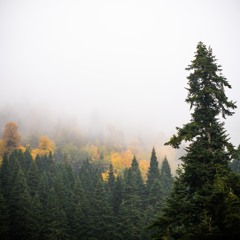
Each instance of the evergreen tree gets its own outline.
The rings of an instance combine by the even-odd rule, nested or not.
[[[119,218],[119,222],[120,226],[118,231],[122,233],[122,238],[131,240],[136,239],[145,239],[144,223],[145,223],[144,219],[145,215],[144,202],[144,192],[145,192],[143,180],[141,174],[138,163],[135,156],[134,157],[130,168],[126,170],[124,175],[123,198],[120,208]]]
[[[35,163],[36,163],[38,169],[42,171],[43,171],[43,162],[41,157],[39,156],[41,155],[37,155],[35,159]]]
[[[32,160],[31,165],[28,171],[26,176],[28,185],[29,187],[30,194],[33,198],[38,190],[38,188],[40,180],[41,173],[37,167],[36,163],[37,162],[33,161]]]
[[[113,166],[111,163],[109,167],[108,176],[107,185],[108,191],[112,192],[114,188],[115,184],[115,179],[116,181],[114,174]]]
[[[122,177],[118,176],[115,183],[112,195],[112,206],[114,214],[117,215],[119,214],[120,206],[121,205],[123,196],[122,197],[123,185],[122,187],[123,183],[121,182],[123,182]]]
[[[33,159],[32,158],[31,154],[29,150],[27,150],[23,153],[21,153],[22,158],[19,160],[21,161],[19,161],[22,168],[25,173],[28,172],[28,171],[30,168],[32,164]]]
[[[47,208],[45,214],[45,225],[44,229],[45,231],[44,238],[46,239],[53,240],[58,239],[62,240],[67,239],[69,238],[68,231],[69,233],[69,228],[65,211],[61,207],[60,199],[57,196],[56,192],[54,188],[51,188],[48,195],[47,206],[46,205]]]
[[[1,173],[0,177],[2,190],[2,193],[5,199],[9,199],[10,182],[10,178],[11,168],[7,154],[4,154],[2,162],[1,169],[0,173]]]
[[[72,220],[70,223],[73,239],[88,239],[87,235],[90,230],[91,224],[92,224],[90,212],[90,207],[84,192],[80,179],[77,177],[75,180],[73,191],[72,200],[71,210],[72,214],[71,213]]]
[[[10,223],[9,213],[8,206],[5,199],[4,198],[1,190],[3,190],[0,187],[0,239],[2,239],[6,240],[10,239],[9,231]]]
[[[159,179],[159,172],[158,163],[155,150],[154,147],[151,154],[150,162],[150,166],[147,174],[147,185],[148,189],[150,189],[153,183],[156,179]]]
[[[105,182],[106,187],[106,191],[109,203],[112,209],[113,209],[113,208],[115,204],[115,199],[116,201],[114,194],[116,193],[115,191],[116,187],[115,189],[116,180],[114,174],[114,172],[112,164],[109,165],[108,174],[108,178],[106,184]]]
[[[10,196],[11,196],[9,205],[11,222],[11,234],[13,239],[20,239],[18,240],[30,239],[31,224],[33,219],[31,217],[31,211],[32,205],[31,198],[29,193],[27,184],[26,179],[23,172],[21,168],[19,168],[13,187],[12,187]]]
[[[113,213],[107,199],[107,195],[103,186],[103,182],[100,178],[96,186],[94,194],[93,203],[92,208],[93,206],[93,224],[91,227],[91,232],[89,232],[89,237],[95,239],[114,239],[113,217]]]
[[[137,161],[135,155],[132,161],[131,167],[128,171],[128,175],[127,179],[130,187],[131,188],[130,191],[134,192],[132,193],[136,193],[140,196],[143,197],[143,196],[145,192],[145,188],[142,177],[138,162]]]
[[[172,179],[171,169],[168,161],[166,157],[165,155],[165,157],[162,164],[160,172],[161,186],[162,199],[168,197],[172,189],[173,177]]]
[[[29,224],[29,239],[44,239],[44,231],[45,225],[44,220],[45,222],[44,214],[44,210],[39,198],[39,195],[36,193],[32,199],[32,202],[30,212],[31,221]]]
[[[101,175],[97,169],[87,160],[83,162],[83,163],[79,173],[79,177],[83,187],[85,193],[87,198],[91,200],[92,198],[93,200],[93,196],[92,196],[98,181]]]
[[[156,239],[236,239],[240,238],[240,204],[239,193],[236,187],[238,184],[232,182],[233,178],[239,182],[233,175],[229,168],[228,164],[234,151],[232,146],[228,141],[228,137],[224,129],[224,123],[219,120],[219,114],[224,118],[233,114],[232,110],[236,108],[235,104],[226,97],[224,87],[230,88],[231,86],[226,79],[221,73],[221,66],[216,64],[216,60],[212,53],[212,48],[207,48],[201,41],[197,46],[195,58],[187,69],[191,73],[188,77],[188,96],[186,101],[193,110],[190,123],[185,124],[182,128],[177,128],[177,135],[174,135],[167,144],[177,148],[183,140],[190,142],[186,150],[186,154],[181,158],[183,171],[180,171],[174,187],[173,192],[162,214],[153,226],[157,232]]]
[[[161,189],[160,174],[159,172],[158,163],[155,150],[154,147],[151,154],[150,162],[150,166],[148,170],[147,177],[147,186],[146,184],[147,190],[147,200],[149,211],[151,208],[151,213],[148,214],[152,215],[153,212],[156,212],[152,207],[160,203],[161,199],[161,194],[162,196]]]

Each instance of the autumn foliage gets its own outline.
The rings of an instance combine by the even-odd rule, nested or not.
[[[33,158],[34,160],[38,154],[40,156],[49,155],[50,151],[52,153],[54,153],[55,146],[53,141],[46,136],[41,136],[39,139],[39,143],[38,148],[36,148],[31,151],[31,154]]]
[[[18,148],[20,141],[20,135],[18,131],[18,127],[16,123],[14,122],[10,122],[5,125],[3,137],[3,143],[0,145],[5,148],[4,152],[9,153],[11,153],[13,150]]]

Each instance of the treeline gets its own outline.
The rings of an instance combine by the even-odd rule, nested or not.
[[[135,156],[132,161],[131,167],[125,170],[123,174],[116,176],[112,165],[109,166],[107,180],[103,180],[101,167],[87,160],[82,163],[80,169],[74,169],[69,162],[56,160],[51,153],[47,156],[37,156],[34,161],[28,148],[25,152],[16,149],[10,154],[5,154],[3,158],[0,173],[0,239],[25,239],[96,239],[150,239],[150,234],[145,227],[152,223],[163,206],[165,198],[170,194],[173,179],[168,161],[165,157],[160,170],[159,168],[155,150],[152,151],[146,183],[143,179]]]
[[[104,179],[107,177],[107,170],[111,162],[117,174],[122,174],[125,169],[130,167],[135,153],[138,157],[138,163],[144,180],[147,180],[147,171],[149,167],[149,153],[152,149],[149,147],[143,147],[143,145],[137,143],[124,146],[122,141],[118,140],[117,134],[113,134],[111,141],[105,140],[107,139],[101,141],[97,138],[91,140],[85,138],[81,143],[74,141],[74,135],[72,139],[67,136],[70,132],[58,135],[59,139],[57,138],[52,139],[48,136],[39,134],[36,139],[28,139],[29,141],[24,140],[26,133],[19,132],[17,122],[7,122],[3,128],[2,138],[0,138],[0,164],[1,164],[4,153],[10,153],[16,149],[20,149],[24,152],[28,148],[34,160],[38,154],[41,156],[48,155],[51,151],[58,161],[67,161],[75,168],[79,168],[83,160],[88,159],[92,163],[100,165],[104,170],[102,174]],[[175,172],[175,164],[173,161],[173,154],[165,149],[162,143],[157,144],[156,142],[150,146],[156,145],[159,147],[156,149],[161,163],[165,155],[167,155],[170,164]]]

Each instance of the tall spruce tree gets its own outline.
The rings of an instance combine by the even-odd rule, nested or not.
[[[173,178],[171,173],[171,169],[168,161],[166,155],[165,157],[162,164],[160,172],[161,185],[162,189],[161,188],[162,198],[164,198],[168,197],[172,189]]]
[[[135,156],[134,157],[130,168],[126,170],[124,175],[123,198],[122,202],[120,206],[119,219],[119,231],[122,235],[122,239],[130,239],[128,240],[136,239],[134,240],[141,239],[145,239],[144,224],[145,211],[144,210],[144,185],[138,163]]]
[[[80,177],[76,177],[74,184],[71,209],[72,211],[72,218],[70,224],[71,230],[74,237],[73,239],[88,239],[87,233],[91,230],[91,219],[89,215],[90,211],[89,207],[90,208],[88,200],[85,195],[85,193],[83,189],[82,184],[79,178]]]
[[[113,213],[110,205],[109,204],[107,199],[107,195],[103,185],[103,180],[99,179],[94,192],[94,196],[92,205],[93,211],[93,219],[94,223],[91,227],[91,233],[89,233],[89,239],[115,239],[114,237],[114,233],[113,222],[114,224],[113,217]]]
[[[233,147],[230,143],[224,127],[224,123],[220,119],[232,115],[236,106],[231,100],[230,102],[225,94],[225,88],[232,88],[221,72],[221,66],[217,65],[216,60],[212,53],[212,49],[206,47],[201,41],[197,46],[197,50],[193,62],[185,69],[191,72],[188,77],[188,95],[186,100],[192,110],[191,121],[181,128],[177,128],[177,135],[174,135],[167,144],[177,148],[183,140],[189,142],[186,153],[181,159],[183,163],[175,184],[173,192],[162,214],[152,227],[156,230],[154,239],[236,239],[240,238],[240,204],[238,184],[239,180],[231,171],[228,165],[234,151]]]
[[[0,189],[0,239],[6,239],[6,240],[10,239],[9,230],[10,219],[8,207],[7,203],[3,196],[1,186]]]
[[[32,218],[31,211],[32,203],[24,173],[20,167],[15,178],[14,184],[11,190],[9,205],[11,223],[10,223],[12,239],[17,239],[21,240],[26,239],[31,239],[31,233],[30,235],[31,228],[31,224],[33,220]]]
[[[150,189],[153,183],[156,179],[159,179],[159,172],[158,163],[156,155],[156,152],[154,148],[153,149],[151,155],[150,162],[150,166],[148,170],[147,177],[147,188]]]
[[[115,179],[113,166],[114,165],[110,164],[108,172],[107,187],[107,191],[110,192],[108,191],[112,192],[114,188],[116,179]]]
[[[153,149],[151,155],[150,162],[150,166],[148,170],[147,177],[147,181],[146,185],[147,191],[147,198],[146,200],[149,206],[149,209],[151,209],[151,214],[152,216],[153,212],[157,212],[152,208],[156,206],[156,204],[157,204],[161,202],[161,195],[162,195],[160,178],[160,174],[158,166],[158,160],[157,162],[156,152],[154,148]]]
[[[122,187],[123,181],[121,177],[119,176],[118,175],[114,186],[114,187],[112,195],[112,203],[113,211],[115,215],[118,215],[120,207],[122,200]]]

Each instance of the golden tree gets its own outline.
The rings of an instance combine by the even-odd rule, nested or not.
[[[55,146],[53,141],[46,136],[41,136],[39,139],[39,143],[38,148],[32,150],[31,154],[34,160],[37,155],[38,155],[42,156],[47,155],[51,152],[54,153]]]
[[[4,130],[3,139],[5,147],[5,152],[10,153],[14,150],[18,148],[20,141],[20,135],[18,131],[18,127],[16,123],[14,122],[8,122],[5,126]]]

